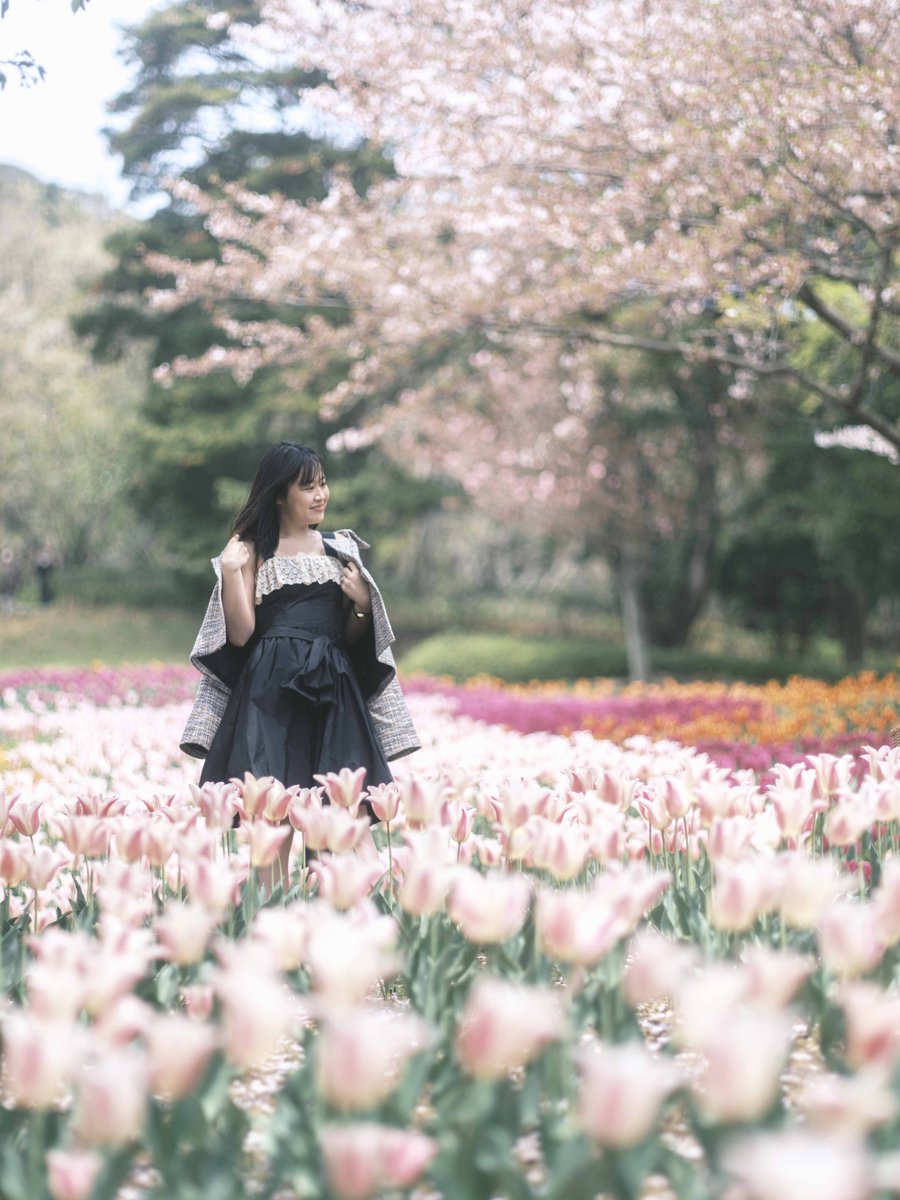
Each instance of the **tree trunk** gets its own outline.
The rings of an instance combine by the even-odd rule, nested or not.
[[[640,573],[636,559],[626,554],[619,563],[616,572],[617,587],[621,606],[629,677],[633,681],[645,681],[649,679],[650,665],[643,600],[640,589]]]
[[[835,588],[835,605],[839,636],[844,650],[844,663],[848,670],[860,670],[863,665],[866,641],[867,608],[863,593],[858,586],[841,582]]]

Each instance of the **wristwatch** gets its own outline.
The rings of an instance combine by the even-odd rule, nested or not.
[[[369,614],[365,611],[359,611],[353,608],[353,614],[357,619],[364,620]]]

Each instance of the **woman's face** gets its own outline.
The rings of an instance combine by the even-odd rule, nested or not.
[[[312,482],[303,482],[299,479],[292,482],[288,487],[285,497],[277,502],[282,518],[287,520],[291,525],[317,525],[322,521],[329,496],[329,491],[324,474],[319,472]]]

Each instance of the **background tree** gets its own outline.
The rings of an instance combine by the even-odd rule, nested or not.
[[[120,154],[136,200],[159,195],[163,202],[151,217],[116,231],[108,244],[115,263],[94,285],[95,303],[76,323],[77,332],[90,338],[97,361],[116,361],[136,344],[145,346],[152,366],[180,355],[202,355],[220,335],[202,298],[176,312],[146,304],[147,289],[163,294],[175,286],[175,277],[148,264],[149,252],[183,256],[203,270],[222,262],[222,247],[189,200],[161,193],[163,181],[175,174],[215,194],[240,177],[259,194],[282,197],[300,205],[326,196],[329,174],[340,166],[363,191],[389,164],[366,146],[342,147],[309,132],[301,105],[302,91],[322,77],[314,71],[274,65],[270,56],[237,44],[235,28],[252,29],[260,23],[258,6],[250,0],[236,0],[226,5],[210,0],[182,0],[154,13],[126,32],[125,60],[135,68],[134,84],[110,105],[118,124],[109,131],[110,148]],[[273,365],[247,377],[216,370],[203,380],[148,381],[140,406],[136,433],[132,498],[140,510],[151,513],[169,554],[168,568],[187,581],[205,576],[208,556],[219,542],[263,448],[278,437],[302,438],[323,445],[330,430],[310,385],[292,386]],[[255,297],[234,296],[226,307],[235,317],[301,324],[306,315],[259,292]],[[323,363],[319,387],[331,385],[335,369]]]
[[[133,412],[146,366],[134,348],[112,366],[97,367],[71,334],[68,321],[79,305],[78,285],[107,264],[103,240],[128,223],[100,200],[41,183],[23,171],[0,166],[0,425],[0,548],[25,580],[31,576],[35,555],[46,547],[59,565],[123,561],[147,536],[136,524],[124,499],[129,477],[129,447],[134,431]]]
[[[719,361],[733,369],[792,380],[834,416],[849,413],[898,441],[897,414],[878,398],[883,380],[900,372],[897,344],[896,253],[898,230],[897,112],[893,73],[900,36],[894,0],[777,0],[627,4],[612,0],[504,0],[492,6],[419,0],[400,9],[382,0],[362,7],[331,0],[312,6],[288,0],[266,0],[267,26],[300,65],[315,65],[329,75],[310,99],[344,126],[393,149],[399,176],[360,196],[350,187],[333,190],[318,207],[277,206],[253,227],[221,197],[208,201],[210,224],[240,247],[217,275],[184,275],[183,294],[261,288],[297,304],[342,297],[353,304],[353,329],[323,323],[290,330],[248,325],[231,361],[245,366],[288,354],[311,365],[338,340],[360,357],[351,382],[332,395],[339,402],[404,369],[410,346],[442,332],[480,327],[501,338],[524,330]],[[854,377],[837,389],[795,360],[796,341],[810,317],[828,325],[853,357]],[[660,321],[635,335],[610,321],[624,298],[645,293],[658,298]],[[820,285],[838,279],[856,295],[854,318],[828,304]],[[719,316],[714,325],[673,338],[681,317],[707,310]],[[246,188],[231,198],[246,209]]]

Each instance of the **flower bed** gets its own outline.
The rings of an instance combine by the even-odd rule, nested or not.
[[[633,736],[673,739],[709,754],[717,763],[735,769],[766,770],[773,762],[800,763],[808,753],[858,753],[862,745],[888,745],[890,729],[900,720],[900,676],[864,673],[833,684],[797,677],[782,685],[774,682],[764,685],[697,683],[634,684],[617,690],[609,681],[585,682],[573,687],[541,683],[518,688],[479,678],[461,687],[444,680],[413,679],[408,686],[416,692],[446,696],[455,713],[521,732],[546,731],[567,734],[580,729],[621,744]]]
[[[894,1147],[900,1137],[900,869],[896,855],[900,796],[900,751],[875,746],[856,756],[812,755],[805,764],[777,765],[764,780],[727,770],[690,746],[633,733],[620,746],[585,732],[520,734],[452,713],[455,696],[418,690],[412,698],[424,750],[396,764],[397,784],[365,793],[363,779],[345,771],[312,790],[284,789],[270,780],[195,787],[196,767],[176,751],[186,704],[93,706],[82,699],[39,712],[15,696],[0,712],[7,743],[0,786],[0,968],[4,987],[1,1194],[11,1200],[116,1196],[139,1165],[151,1196],[361,1198],[416,1193],[462,1200],[507,1196],[574,1200],[651,1195],[858,1199],[900,1191]],[[288,896],[267,895],[266,879],[288,819],[296,831]],[[239,1091],[276,1057],[268,1104],[248,1109]],[[799,1079],[789,1066],[812,1044],[819,1064]],[[366,799],[379,819],[373,831],[359,805]]]

